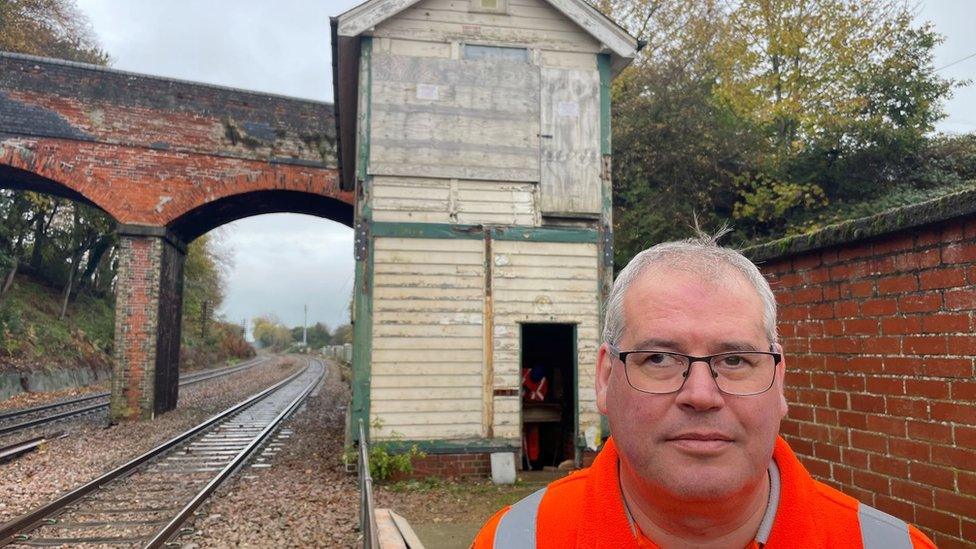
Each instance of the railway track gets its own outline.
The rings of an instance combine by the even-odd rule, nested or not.
[[[0,413],[0,437],[6,437],[10,434],[64,419],[99,412],[107,409],[110,392],[101,392],[94,394],[33,407],[14,410]],[[232,374],[255,366],[263,362],[263,358],[255,358],[238,365],[184,376],[180,381],[181,387],[190,385],[218,377]]]
[[[84,546],[127,546],[153,548],[161,547],[180,532],[181,527],[197,508],[259,448],[268,441],[286,418],[298,408],[324,375],[325,365],[313,359],[303,370],[217,415],[169,441],[52,502],[0,526],[0,544],[17,547]]]

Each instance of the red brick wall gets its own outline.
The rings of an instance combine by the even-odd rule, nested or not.
[[[446,478],[485,478],[491,476],[490,453],[469,453],[467,454],[428,454],[423,458],[414,458],[413,463],[413,472],[409,475],[405,475],[404,478],[423,479],[429,477]]]
[[[334,111],[331,104],[206,85],[0,52],[0,121],[0,178],[4,186],[62,194],[96,204],[120,223],[168,227],[201,205],[250,192],[278,190],[314,194],[335,203],[336,212],[321,212],[342,223],[352,224],[353,192],[339,189],[335,155]]]
[[[973,373],[976,345],[976,218],[970,217],[793,256],[759,265],[772,284],[779,306],[779,329],[787,360],[787,397],[791,407],[781,431],[813,475],[866,503],[919,525],[941,547],[963,546],[976,540],[976,378]]]

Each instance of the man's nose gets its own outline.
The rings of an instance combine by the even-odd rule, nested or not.
[[[723,407],[724,399],[717,385],[711,369],[706,361],[696,361],[690,365],[685,381],[678,393],[676,402],[683,407],[688,407],[697,411],[701,411]]]

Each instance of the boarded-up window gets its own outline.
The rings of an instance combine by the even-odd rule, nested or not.
[[[565,216],[597,216],[601,213],[602,203],[600,172],[600,122],[599,77],[596,71],[547,68],[541,69],[541,127],[542,131],[541,152],[540,209],[543,215]]]
[[[455,60],[374,54],[369,172],[373,174],[501,181],[539,181],[539,119],[540,68],[527,63],[514,63],[506,59],[471,59]]]
[[[469,10],[472,12],[502,14],[507,14],[508,10],[508,0],[470,0],[470,6]]]
[[[466,59],[497,59],[508,60],[518,62],[529,62],[529,51],[525,48],[519,48],[477,45],[465,44],[463,48],[463,57]]]

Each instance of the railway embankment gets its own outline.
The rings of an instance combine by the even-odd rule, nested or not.
[[[22,273],[0,299],[0,410],[32,405],[36,401],[51,398],[65,398],[86,392],[106,389],[112,372],[115,320],[113,296],[94,296],[84,292],[75,297],[62,318],[60,290]],[[184,330],[181,347],[181,371],[188,372],[252,357],[254,352],[241,336],[239,327],[209,318],[205,327],[200,326],[201,319],[195,318],[194,330]]]
[[[0,302],[0,402],[22,392],[42,392],[55,391],[102,382],[110,376],[112,344],[114,335],[114,312],[110,297],[95,297],[85,294],[79,295],[64,316],[60,317],[60,296],[57,290],[26,276],[19,276]]]

